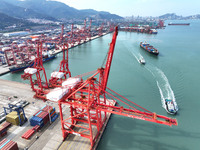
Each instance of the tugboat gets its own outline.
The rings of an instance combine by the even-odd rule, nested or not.
[[[144,58],[142,58],[138,61],[142,64],[145,65],[146,62],[145,62]]]
[[[166,110],[169,114],[173,114],[173,115],[177,113],[178,109],[175,104],[171,99],[165,99]]]
[[[140,45],[140,47],[152,54],[157,55],[159,54],[159,51],[155,48],[149,44],[145,42],[141,42]]]

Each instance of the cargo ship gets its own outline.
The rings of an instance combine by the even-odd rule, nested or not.
[[[168,23],[168,25],[190,25],[190,23]]]
[[[157,55],[159,54],[159,51],[155,48],[149,44],[145,42],[141,42],[140,45],[140,47],[152,54]]]
[[[17,72],[22,71],[27,68],[30,67],[32,67],[34,65],[34,61],[31,61],[24,64],[16,65],[15,65],[9,68],[10,72],[13,73]],[[43,55],[43,62],[46,62],[51,60],[55,58],[56,56],[56,54],[50,54],[52,55],[47,55],[44,57]]]
[[[17,72],[22,71],[28,67],[32,67],[34,64],[34,62],[28,62],[24,64],[15,65],[9,68],[10,72],[13,73]]]
[[[169,99],[165,99],[166,111],[170,114],[176,114],[178,110],[176,103],[177,102],[172,101],[174,100]]]

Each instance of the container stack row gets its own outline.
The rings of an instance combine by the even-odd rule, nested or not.
[[[50,106],[46,105],[42,108],[42,111],[47,112],[49,115],[52,123],[53,122],[58,118],[58,115],[55,110],[55,107]]]
[[[18,150],[19,149],[17,143],[7,139],[3,139],[0,143],[0,149],[3,150]]]
[[[36,126],[36,125],[40,126],[41,129],[45,124],[47,124],[49,121],[49,117],[51,120],[51,122],[53,122],[57,119],[58,115],[57,115],[54,107],[45,105],[42,109],[37,112],[29,119],[31,126]]]
[[[12,123],[6,122],[0,125],[0,137],[2,137],[7,134],[7,130],[9,126],[10,128],[11,124]]]
[[[39,131],[40,127],[41,126],[37,125],[35,126],[31,129],[27,130],[21,137],[25,139],[29,139],[34,133]]]

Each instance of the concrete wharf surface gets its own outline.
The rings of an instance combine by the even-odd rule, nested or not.
[[[6,138],[17,142],[19,149],[22,150],[26,149],[33,150],[80,150],[78,149],[89,150],[90,148],[90,143],[89,139],[78,136],[73,135],[69,134],[65,141],[63,141],[62,133],[61,129],[60,116],[51,125],[48,123],[38,132],[34,133],[32,137],[28,140],[21,138],[21,136],[29,129],[33,129],[28,120],[23,126],[17,126],[13,125],[9,128],[6,136],[0,137],[0,141]],[[35,113],[48,103],[48,105],[55,107],[57,113],[59,114],[59,109],[57,103],[47,102],[43,102],[42,100],[38,100],[33,98],[34,92],[32,92],[30,85],[22,83],[4,80],[0,79],[0,112],[4,111],[3,110],[2,106],[8,106],[8,103],[17,102],[15,101],[25,100],[31,103],[24,108],[27,119],[29,119]],[[97,149],[96,148],[105,128],[108,121],[110,117],[110,114],[107,114],[107,119],[101,132],[95,144],[93,149]],[[65,104],[63,107],[63,112],[64,118],[68,118],[70,113],[69,107]],[[94,130],[94,135],[96,132]]]

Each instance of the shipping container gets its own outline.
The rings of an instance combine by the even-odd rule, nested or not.
[[[41,129],[44,125],[43,119],[36,116],[34,116],[29,119],[31,126],[39,125]]]
[[[42,118],[44,123],[44,126],[49,120],[49,114],[46,112],[42,112],[38,115],[37,116],[37,117]]]
[[[6,121],[14,125],[19,125],[20,123],[19,117],[16,111],[12,111],[12,112],[6,115]],[[25,121],[24,120],[23,114],[21,111],[20,116],[21,122]]]
[[[0,149],[3,150],[18,150],[18,147],[17,143],[7,139],[3,139],[0,143]]]

